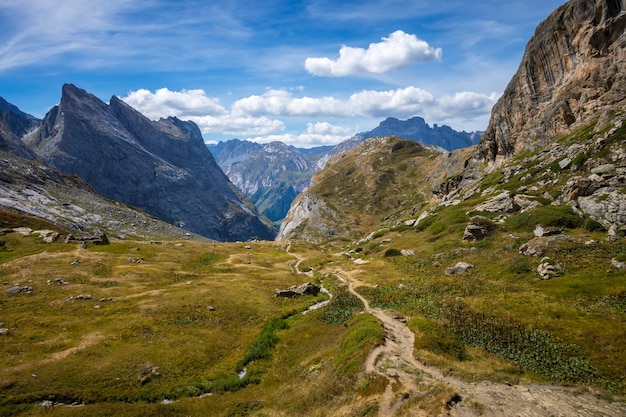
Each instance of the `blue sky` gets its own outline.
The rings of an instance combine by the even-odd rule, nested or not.
[[[198,123],[207,142],[236,138],[267,142],[276,140],[302,147],[335,144],[358,132],[370,130],[386,117],[424,117],[429,124],[445,124],[457,130],[485,130],[491,108],[518,67],[526,44],[538,24],[564,2],[560,0],[488,1],[345,1],[153,0],[0,0],[0,96],[26,112],[41,117],[60,100],[62,83],[72,83],[107,101],[115,94],[152,119],[173,116]]]

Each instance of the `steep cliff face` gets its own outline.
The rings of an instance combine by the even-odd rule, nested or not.
[[[29,150],[21,141],[21,137],[37,126],[40,121],[35,117],[23,112],[16,107],[0,97],[0,151],[6,151],[18,156],[30,159],[35,157],[34,153]]]
[[[61,171],[78,175],[106,197],[135,206],[169,223],[178,225],[198,234],[219,240],[245,240],[250,238],[273,239],[274,231],[269,221],[263,221],[250,201],[238,191],[221,171],[203,142],[200,132],[195,124],[172,118],[153,122],[113,96],[109,106],[92,95],[72,85],[64,85],[61,103],[47,114],[40,128],[25,139],[31,149],[52,166]]]
[[[494,106],[490,123],[479,145],[479,153],[482,158],[492,161],[508,157],[523,149],[534,149],[546,145],[576,127],[603,117],[607,118],[612,110],[625,104],[626,78],[626,21],[625,2],[621,0],[572,0],[554,12],[538,26],[534,35],[528,44],[521,64],[498,103]]]

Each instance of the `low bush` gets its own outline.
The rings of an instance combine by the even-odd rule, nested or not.
[[[402,256],[402,252],[400,250],[393,248],[389,248],[391,249],[386,250],[384,254],[385,257],[389,257]]]

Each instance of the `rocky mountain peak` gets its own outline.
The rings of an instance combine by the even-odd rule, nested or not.
[[[39,157],[58,170],[79,176],[106,197],[137,207],[169,223],[178,225],[198,234],[218,240],[246,240],[251,238],[272,239],[275,231],[269,220],[261,218],[251,202],[233,186],[220,169],[204,144],[199,128],[193,123],[171,118],[152,121],[116,97],[112,97],[108,105],[93,95],[71,84],[65,84],[62,90],[61,103],[47,114],[39,129],[25,140]]]
[[[474,144],[474,133],[458,132],[446,125],[440,126],[434,124],[432,128],[422,117],[415,117],[405,120],[389,117],[380,123],[378,127],[368,132],[358,134],[357,137],[362,141],[366,139],[382,136],[395,136],[429,145],[437,145],[449,151],[456,149],[468,147]]]
[[[480,157],[491,161],[506,158],[524,149],[534,149],[547,144],[574,128],[599,118],[608,118],[611,110],[625,104],[626,78],[626,17],[624,1],[588,0],[573,0],[558,9],[539,25],[527,46],[520,66],[502,96],[493,109],[490,123],[479,146]]]

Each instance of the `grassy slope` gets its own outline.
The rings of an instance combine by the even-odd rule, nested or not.
[[[271,242],[254,243],[249,250],[242,244],[212,244],[193,242],[115,242],[108,246],[93,246],[84,251],[73,244],[43,244],[38,239],[13,233],[0,237],[6,243],[0,254],[0,273],[3,291],[0,297],[0,320],[10,333],[1,336],[0,415],[37,415],[42,411],[36,404],[47,399],[63,403],[84,402],[87,406],[78,408],[54,407],[55,415],[227,415],[237,415],[258,409],[320,412],[320,401],[332,400],[340,404],[352,395],[352,383],[360,367],[346,371],[332,359],[338,354],[359,364],[378,340],[366,331],[364,338],[358,335],[360,327],[379,329],[377,322],[350,323],[353,306],[335,308],[349,310],[339,322],[325,318],[323,309],[303,315],[298,312],[325,296],[284,299],[274,298],[274,290],[305,282],[309,277],[292,273],[288,265],[295,260],[284,248]],[[247,364],[247,374],[242,384],[236,374],[237,367],[268,323],[277,320],[285,324],[273,330],[275,345],[261,347],[263,357]],[[7,295],[4,291],[15,283],[33,287],[33,294]],[[63,278],[69,285],[46,284],[56,278]],[[92,295],[90,300],[68,299],[82,294]],[[161,405],[163,399],[179,400],[173,404]],[[348,342],[342,342],[347,329],[357,328],[347,335]],[[361,344],[350,344],[351,337],[357,337]],[[214,394],[203,398],[197,397],[208,391]],[[303,379],[311,382],[305,387],[300,386]]]
[[[553,381],[596,386],[609,394],[624,395],[626,328],[626,272],[610,266],[611,259],[626,260],[624,240],[605,242],[605,232],[585,230],[583,222],[565,230],[573,241],[551,249],[546,253],[565,267],[563,275],[543,282],[535,271],[541,259],[522,256],[517,249],[532,237],[535,223],[561,222],[568,213],[547,203],[528,214],[514,215],[496,226],[495,234],[477,244],[460,241],[472,207],[486,198],[478,193],[457,205],[441,207],[415,229],[402,226],[402,219],[411,218],[426,206],[427,183],[418,178],[430,169],[430,157],[400,148],[396,174],[373,176],[380,187],[367,194],[350,191],[352,182],[344,179],[371,170],[364,159],[356,171],[340,164],[330,174],[342,180],[327,192],[338,191],[338,205],[353,222],[354,240],[380,228],[371,241],[350,244],[344,237],[319,246],[295,245],[291,250],[304,260],[300,269],[311,268],[334,296],[330,306],[304,315],[296,313],[320,298],[274,299],[275,288],[285,288],[311,279],[291,271],[296,259],[277,243],[233,244],[120,242],[80,251],[74,244],[43,244],[35,238],[11,234],[0,237],[6,243],[0,253],[0,275],[4,290],[16,283],[33,286],[33,295],[0,295],[0,320],[10,332],[1,336],[0,415],[41,415],[37,404],[44,399],[87,403],[81,408],[54,407],[52,415],[274,415],[374,415],[387,381],[364,375],[362,364],[369,350],[382,339],[380,324],[367,315],[353,315],[362,307],[331,274],[336,270],[372,286],[358,288],[374,305],[394,310],[410,318],[408,324],[416,334],[416,357],[469,380],[526,381]],[[282,324],[271,328],[271,343],[261,342],[267,354],[248,364],[245,382],[238,381],[235,370],[275,319]],[[485,179],[483,189],[516,189],[524,172],[506,181],[498,171]],[[475,265],[466,275],[445,276],[444,269],[462,260]],[[389,249],[412,249],[416,257],[385,256]],[[64,278],[69,285],[47,285],[47,279]],[[528,164],[536,177],[549,169]],[[67,299],[80,294],[92,294],[92,300]],[[356,265],[351,258],[363,258],[369,263]],[[349,195],[356,196],[356,202],[350,210]],[[159,404],[164,399],[178,400],[172,404]],[[390,198],[376,197],[386,189]],[[322,182],[317,186],[329,187],[332,182]],[[591,238],[600,243],[584,245]]]

